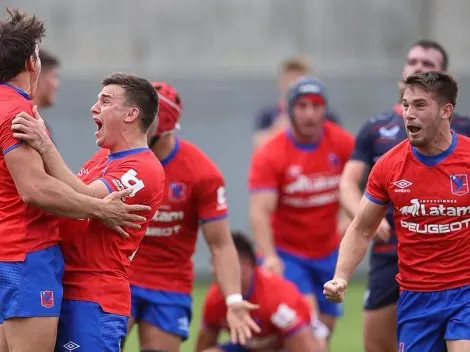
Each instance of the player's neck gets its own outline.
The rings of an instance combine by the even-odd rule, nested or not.
[[[319,142],[323,133],[321,128],[317,133],[310,135],[303,135],[298,132],[295,128],[292,128],[292,135],[295,141],[302,144],[310,144]]]
[[[159,160],[162,160],[166,158],[173,150],[176,144],[176,138],[174,134],[167,134],[160,138],[155,144],[152,148],[153,151]]]
[[[118,143],[114,147],[110,148],[110,153],[114,153],[138,148],[148,148],[147,140],[147,136],[141,133],[137,136],[125,133],[122,133]]]
[[[431,156],[440,154],[447,150],[451,146],[453,138],[452,131],[451,133],[450,129],[439,133],[434,139],[434,141],[427,146],[423,147],[416,147],[416,150],[421,154]]]
[[[8,84],[9,84],[19,89],[20,89],[30,95],[31,95],[31,90],[30,79],[28,75],[23,73],[21,73],[9,81]]]

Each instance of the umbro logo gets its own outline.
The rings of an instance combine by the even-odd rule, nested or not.
[[[411,191],[408,189],[413,183],[407,180],[403,179],[401,179],[401,180],[393,182],[394,187],[395,186],[399,188],[394,190],[396,191],[395,192],[407,193]]]

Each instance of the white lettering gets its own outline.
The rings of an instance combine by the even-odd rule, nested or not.
[[[402,227],[407,228],[410,232],[427,234],[425,233],[434,234],[448,233],[452,232],[470,228],[470,217],[469,219],[465,219],[461,221],[458,221],[446,224],[420,224],[412,222],[401,220],[400,222]]]
[[[337,202],[339,198],[339,192],[337,190],[319,195],[313,195],[307,198],[303,197],[284,197],[281,199],[282,203],[293,207],[302,208],[306,208],[310,207],[321,206],[332,203]]]
[[[145,235],[148,236],[157,236],[166,237],[171,236],[175,234],[178,234],[182,228],[182,225],[173,225],[175,226],[165,227],[148,227],[148,228]]]
[[[156,222],[169,222],[180,221],[184,219],[184,212],[182,211],[162,211],[158,210],[155,214],[152,220]]]
[[[317,192],[326,190],[338,187],[340,179],[340,175],[330,176],[319,176],[309,177],[305,175],[299,175],[295,181],[289,184],[285,188],[285,192],[288,194],[299,192]]]

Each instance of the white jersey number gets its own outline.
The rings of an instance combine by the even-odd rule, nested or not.
[[[137,178],[137,172],[133,169],[129,169],[126,173],[122,175],[120,180],[123,185],[127,188],[133,187],[132,193],[128,196],[133,197],[134,197],[138,191],[142,190],[145,186],[143,181],[142,180]]]

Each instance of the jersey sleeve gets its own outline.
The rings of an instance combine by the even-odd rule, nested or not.
[[[389,171],[393,169],[388,160],[388,155],[385,155],[380,158],[372,168],[368,180],[365,194],[366,198],[373,202],[377,204],[384,205],[389,203],[390,199],[387,188]]]
[[[280,289],[281,293],[276,294],[277,298],[271,308],[272,312],[270,317],[270,321],[274,329],[277,333],[285,338],[292,335],[303,327],[311,325],[311,309],[309,305],[299,292],[293,289]]]
[[[13,119],[16,115],[22,111],[24,111],[31,115],[33,115],[31,107],[27,105],[12,108],[0,117],[0,146],[3,155],[7,154],[10,151],[18,147],[23,141],[20,140],[13,137],[13,133],[11,129],[11,124]]]
[[[280,183],[280,177],[276,165],[277,160],[272,160],[269,153],[266,145],[254,152],[254,154],[250,165],[248,182],[250,192],[253,192],[265,190],[278,190]]]
[[[371,166],[374,164],[373,145],[372,129],[371,128],[370,122],[366,122],[361,128],[359,132],[356,137],[354,149],[350,158],[352,160],[356,160],[364,162],[366,165]]]
[[[132,187],[133,191],[129,196],[125,198],[126,203],[133,204],[143,200],[139,199],[140,192],[144,189],[145,185],[143,178],[144,166],[137,160],[129,160],[116,165],[110,169],[106,170],[104,175],[99,180],[103,182],[111,193],[115,191],[118,191]],[[155,184],[159,184],[163,182],[164,178],[164,173],[160,174],[154,175]]]
[[[218,170],[212,170],[209,174],[205,176],[199,181],[195,187],[195,194],[197,201],[197,207],[199,222],[204,223],[222,219],[228,216],[228,210],[226,196],[225,182],[223,177]]]
[[[223,297],[215,284],[212,284],[209,289],[204,302],[202,313],[202,324],[207,328],[217,331],[222,329],[222,322],[224,321],[226,313],[225,304]]]

